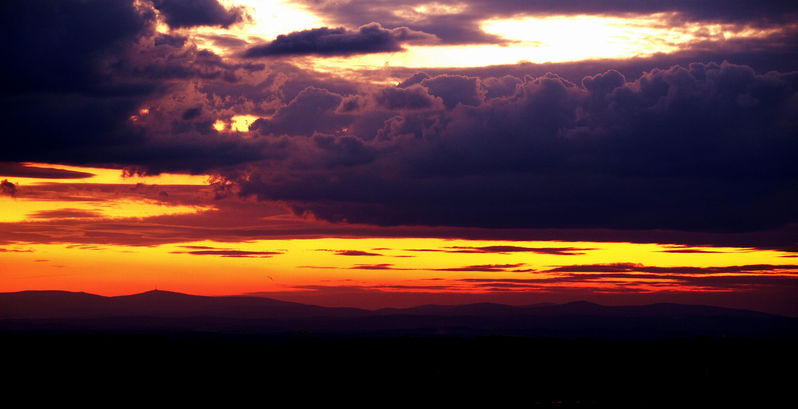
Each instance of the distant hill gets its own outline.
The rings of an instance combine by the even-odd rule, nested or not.
[[[89,294],[57,291],[25,291],[13,293],[0,293],[0,331],[179,332],[278,334],[304,332],[331,335],[451,335],[455,336],[494,335],[580,337],[639,338],[644,339],[695,336],[794,337],[798,334],[798,319],[751,311],[698,305],[656,304],[637,306],[606,306],[585,302],[515,306],[485,303],[449,306],[441,305],[427,305],[410,308],[389,308],[372,311],[353,308],[331,308],[245,296],[205,297],[162,291],[152,291],[128,296],[106,297]]]

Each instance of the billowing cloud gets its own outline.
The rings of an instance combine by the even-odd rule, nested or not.
[[[351,120],[338,114],[335,110],[341,102],[342,96],[324,89],[309,87],[300,92],[292,101],[282,108],[270,119],[260,119],[251,124],[250,129],[265,134],[281,135],[281,134],[310,136],[317,132],[327,133],[333,132]]]
[[[792,247],[798,197],[796,190],[796,73],[757,71],[745,65],[726,63],[674,63],[672,55],[633,60],[426,70],[391,67],[367,72],[319,73],[275,59],[252,61],[198,49],[186,30],[164,34],[155,30],[159,13],[169,19],[170,7],[187,3],[166,1],[146,2],[65,1],[5,2],[1,19],[8,42],[0,46],[6,62],[0,70],[10,80],[0,99],[0,115],[9,136],[0,152],[2,176],[68,178],[86,175],[15,165],[24,161],[124,166],[147,173],[177,170],[220,175],[218,200],[235,193],[260,199],[262,207],[282,203],[296,213],[327,221],[357,223],[360,233],[390,226],[413,226],[387,234],[471,237],[552,237],[648,240],[679,243],[690,231],[690,243],[750,243],[779,248]],[[387,13],[388,2],[318,3],[317,11],[356,30],[326,28],[288,34],[261,49],[268,55],[315,53],[333,55],[399,49],[405,43],[431,41],[430,32],[446,42],[495,41],[487,37],[451,36],[455,22],[468,31],[479,18],[549,10],[558,12],[679,11],[695,18],[711,18],[708,6],[691,2],[640,2],[630,6],[624,2],[466,2],[438,7],[413,22],[401,13]],[[791,15],[793,5],[770,1],[761,6],[723,7],[715,19],[728,20]],[[6,229],[3,236],[50,237],[41,230],[46,222],[55,229],[94,228],[73,217]],[[218,120],[229,122],[236,114],[257,117],[249,132],[219,132],[212,125]],[[744,54],[760,66],[795,69],[789,54]],[[117,235],[110,226],[93,236],[122,241],[147,240]],[[5,194],[36,194],[36,188],[16,189],[13,180],[3,184]],[[211,229],[184,229],[174,236],[210,234]],[[244,40],[221,36],[212,41],[227,41],[241,50]],[[272,235],[270,230],[216,233]],[[340,224],[324,226],[326,232],[349,229]],[[695,54],[679,54],[678,61],[694,61]],[[214,9],[218,2],[202,2],[197,8]],[[422,2],[400,2],[400,7],[421,6]],[[357,6],[364,12],[346,17]],[[347,18],[368,20],[351,24]]]
[[[247,50],[243,56],[250,58],[300,55],[347,56],[345,55],[401,51],[401,43],[431,42],[435,40],[434,36],[421,32],[402,27],[391,29],[384,28],[378,23],[371,23],[361,26],[352,32],[342,27],[336,28],[325,27],[295,32],[279,36],[270,43],[253,47]]]
[[[795,97],[798,85],[794,74],[758,74],[749,68],[732,64],[697,64],[652,70],[633,81],[614,71],[593,75],[576,84],[553,74],[519,79],[513,95],[481,100],[481,80],[461,81],[465,97],[447,97],[458,104],[431,111],[395,113],[367,144],[375,148],[375,160],[361,162],[362,166],[330,174],[327,165],[316,170],[308,164],[288,180],[255,172],[241,182],[242,194],[288,202],[298,214],[308,212],[326,220],[385,225],[440,225],[493,227],[669,229],[711,231],[746,231],[774,228],[798,221],[795,211],[798,194],[789,181],[798,177],[798,169],[790,159],[798,151]],[[308,115],[300,134],[310,134],[309,123],[327,115]],[[437,78],[426,78],[412,88],[436,83]],[[324,130],[331,132],[333,121],[324,120]],[[345,127],[348,120],[339,116],[336,126]]]
[[[155,33],[156,14],[147,2],[66,1],[4,2],[1,21],[5,37],[16,39],[0,44],[0,53],[6,58],[0,73],[5,78],[13,78],[0,97],[0,116],[8,125],[5,131],[11,136],[0,152],[0,160],[14,161],[126,164],[147,167],[156,171],[174,167],[173,159],[186,154],[194,157],[177,167],[203,167],[222,158],[218,153],[226,151],[235,162],[261,148],[252,146],[260,143],[228,138],[213,138],[212,119],[201,116],[191,117],[191,123],[172,122],[189,109],[197,108],[196,99],[208,99],[197,93],[189,80],[198,78],[208,81],[236,82],[239,74],[265,69],[263,65],[244,63],[228,63],[208,50],[200,50],[175,36],[166,36]],[[159,110],[149,110],[150,104],[158,106]],[[37,29],[29,29],[35,20]]]
[[[484,88],[480,87],[478,79],[473,77],[446,75],[441,75],[433,78],[422,80],[420,84],[428,89],[430,93],[443,99],[444,104],[448,109],[452,109],[458,104],[477,106],[481,104],[484,100],[485,93]]]
[[[153,5],[157,9],[164,15],[166,22],[170,27],[179,28],[198,26],[216,26],[227,27],[233,24],[243,21],[245,14],[243,7],[234,7],[226,9],[216,0],[153,0]]]

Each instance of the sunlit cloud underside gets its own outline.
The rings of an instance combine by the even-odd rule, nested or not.
[[[332,71],[343,67],[369,69],[387,66],[418,68],[427,67],[470,67],[528,62],[537,63],[574,61],[596,59],[644,57],[659,53],[670,53],[690,48],[695,44],[709,42],[719,44],[731,39],[761,39],[784,31],[785,27],[754,27],[723,23],[680,21],[678,13],[656,13],[651,15],[623,16],[589,15],[522,16],[481,21],[481,30],[504,40],[503,44],[446,45],[418,45],[405,44],[403,51],[339,57],[309,58],[317,70]],[[275,39],[278,35],[325,26],[339,26],[332,22],[325,21],[304,6],[284,1],[238,1],[221,2],[229,6],[244,5],[251,19],[226,28],[212,27],[200,27],[172,30],[178,34],[187,35],[197,46],[231,58],[241,52],[240,46],[227,47],[213,40],[222,37],[238,39],[250,45]],[[410,10],[399,9],[396,15],[408,19],[407,12],[416,16],[450,14],[462,11],[464,5],[447,7],[432,3]],[[159,30],[166,32],[170,30],[164,23]]]

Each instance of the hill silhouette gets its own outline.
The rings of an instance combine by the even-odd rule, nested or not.
[[[10,389],[43,384],[60,387],[59,399],[90,384],[122,396],[148,388],[173,390],[178,385],[188,396],[199,391],[217,391],[227,398],[249,390],[262,397],[263,391],[289,391],[293,397],[312,392],[327,399],[344,391],[374,391],[383,396],[407,396],[407,391],[419,391],[414,404],[423,396],[443,391],[448,404],[456,397],[471,403],[479,395],[487,405],[503,407],[523,402],[530,407],[619,408],[674,407],[777,407],[786,400],[794,400],[792,381],[782,370],[795,366],[796,319],[756,312],[697,305],[659,304],[636,306],[606,306],[585,302],[515,306],[485,303],[461,305],[428,305],[371,311],[352,308],[328,308],[255,297],[205,297],[162,291],[114,297],[56,291],[0,292],[0,343],[9,356],[4,366],[17,382]]]
[[[0,293],[0,330],[7,331],[188,332],[278,334],[305,332],[330,335],[450,335],[457,336],[490,335],[629,338],[642,339],[697,336],[793,337],[798,333],[798,319],[751,311],[699,305],[657,304],[634,306],[606,306],[585,302],[520,306],[485,303],[461,305],[427,305],[409,308],[389,308],[373,311],[354,308],[330,308],[249,296],[207,297],[156,290],[134,295],[107,297],[89,294],[58,291],[28,291],[12,293]]]

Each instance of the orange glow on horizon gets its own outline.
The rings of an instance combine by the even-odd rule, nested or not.
[[[126,295],[156,288],[199,295],[231,295],[262,292],[273,294],[328,294],[328,299],[343,305],[348,298],[335,299],[335,292],[358,291],[378,296],[387,294],[488,295],[499,297],[515,294],[537,295],[571,291],[598,294],[632,293],[639,294],[734,293],[758,286],[757,279],[798,279],[798,267],[789,263],[795,254],[782,251],[727,247],[694,247],[648,243],[479,240],[434,238],[340,237],[318,234],[311,238],[298,238],[293,234],[321,222],[302,219],[274,206],[252,211],[256,202],[233,198],[216,204],[206,176],[192,175],[129,176],[123,170],[29,163],[29,167],[81,172],[71,179],[10,178],[18,187],[15,196],[0,196],[0,226],[10,230],[0,237],[5,242],[0,247],[0,293],[35,289],[81,291],[104,295]],[[176,184],[148,185],[147,195],[131,195],[142,181]],[[176,197],[154,198],[162,188],[171,191]],[[282,231],[266,240],[257,232]],[[229,241],[212,240],[217,231]],[[161,221],[153,216],[175,215]],[[252,230],[253,236],[240,234]]]
[[[67,219],[78,218],[118,219],[123,218],[144,218],[164,215],[191,214],[213,209],[206,206],[192,206],[170,205],[150,200],[133,200],[127,199],[111,201],[97,201],[87,197],[85,201],[72,201],[68,202],[44,200],[33,200],[0,196],[0,223],[31,221],[41,218],[63,218]],[[58,216],[58,211],[66,211],[63,216]],[[56,212],[51,216],[47,216],[48,212]]]
[[[156,175],[143,175],[127,172],[123,169],[117,169],[42,163],[25,162],[21,165],[32,167],[63,170],[86,173],[90,173],[91,177],[81,178],[61,178],[57,179],[24,177],[8,176],[0,173],[0,177],[7,178],[10,182],[24,184],[75,183],[116,184],[130,184],[134,185],[140,183],[158,185],[196,185],[201,186],[208,185],[209,175],[197,175],[164,173]]]
[[[492,291],[480,283],[506,280],[519,287],[508,291],[546,291],[547,287],[557,288],[564,287],[612,291],[623,289],[641,292],[676,291],[730,291],[726,289],[682,284],[670,276],[653,273],[634,273],[634,277],[605,277],[602,272],[580,273],[595,278],[574,281],[566,274],[552,270],[562,266],[603,265],[646,261],[639,267],[654,266],[662,268],[688,266],[696,268],[772,264],[783,264],[785,253],[776,251],[753,251],[735,248],[711,248],[712,253],[666,253],[671,247],[655,244],[574,242],[515,242],[430,239],[363,238],[359,239],[321,238],[288,240],[259,240],[235,243],[206,241],[178,243],[147,247],[92,244],[46,244],[20,243],[5,247],[0,259],[3,276],[0,292],[18,291],[28,289],[55,289],[90,292],[105,295],[123,295],[157,288],[200,295],[229,295],[256,292],[306,291],[315,286],[384,288],[388,291],[411,292],[483,293]],[[458,249],[482,248],[492,246],[575,249],[572,255],[525,252],[454,252]],[[798,277],[798,270],[756,272],[760,276]],[[684,274],[695,277],[734,277],[732,272]],[[446,285],[441,290],[430,285]]]

